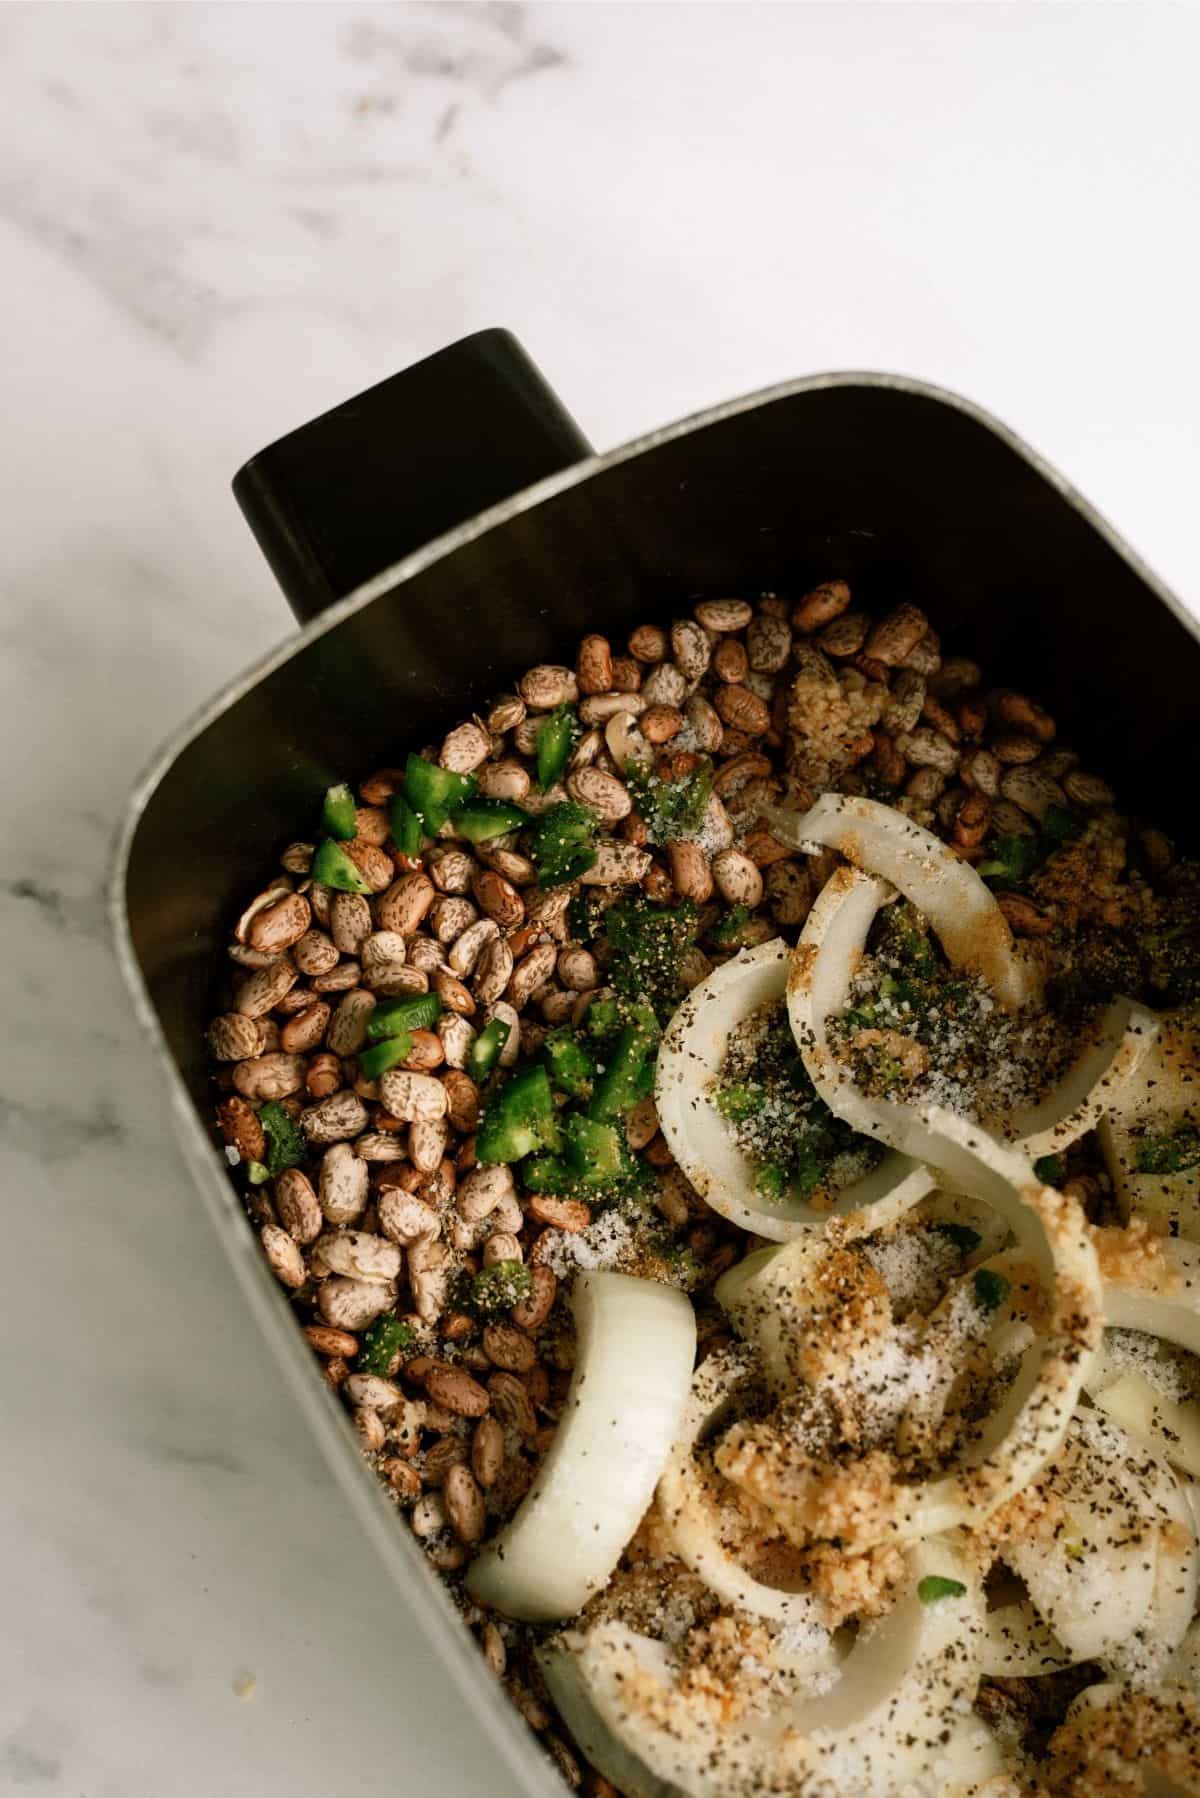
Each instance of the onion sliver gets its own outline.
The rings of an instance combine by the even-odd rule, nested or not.
[[[1150,1381],[1135,1371],[1122,1371],[1107,1359],[1102,1349],[1094,1375],[1087,1388],[1094,1405],[1131,1434],[1146,1442],[1173,1464],[1191,1475],[1200,1477],[1200,1404],[1194,1401],[1173,1401],[1157,1391]]]
[[[918,1784],[945,1755],[978,1683],[977,1648],[984,1599],[978,1578],[950,1539],[918,1545],[908,1556],[905,1592],[883,1619],[862,1632],[834,1685],[818,1697],[780,1696],[763,1712],[751,1711],[726,1722],[705,1699],[694,1705],[679,1688],[664,1646],[613,1622],[558,1637],[538,1655],[548,1685],[585,1750],[614,1784],[632,1768],[643,1783],[629,1786],[636,1798],[660,1798],[680,1790],[695,1798],[746,1798],[765,1791],[806,1790],[836,1773],[838,1789],[884,1793]],[[923,1603],[920,1584],[933,1577],[958,1589]],[[786,1653],[775,1651],[768,1664],[786,1669]]]
[[[865,1093],[828,1045],[827,1021],[848,1007],[852,981],[876,913],[890,893],[886,883],[850,868],[836,869],[815,902],[800,937],[788,982],[789,1017],[808,1075],[828,1108],[859,1132],[917,1160],[937,1165],[937,1147],[917,1108]],[[1096,1125],[1120,1088],[1135,1073],[1155,1039],[1159,1021],[1145,1007],[1120,999],[1108,1008],[1093,1039],[1052,1092],[1039,1102],[1000,1121],[1000,1128],[1031,1160],[1065,1148]]]
[[[1004,1217],[1017,1239],[1017,1247],[1034,1265],[1047,1297],[1048,1317],[999,1407],[981,1428],[968,1461],[952,1472],[912,1485],[895,1484],[890,1504],[876,1506],[855,1547],[885,1540],[916,1540],[963,1525],[972,1528],[1033,1480],[1062,1441],[1100,1340],[1102,1291],[1095,1249],[1080,1208],[1074,1200],[1040,1183],[1025,1160],[958,1116],[932,1108],[920,1120],[938,1164],[967,1192],[989,1204]],[[753,1277],[737,1293],[737,1303],[745,1318],[762,1317],[764,1330],[779,1302],[778,1288],[792,1266],[800,1285],[811,1276],[812,1244],[794,1242],[763,1261],[756,1277],[775,1290],[757,1304]],[[721,1459],[722,1470],[769,1508],[769,1495],[755,1480],[753,1455],[741,1461],[727,1436]]]
[[[1019,953],[1009,926],[993,894],[974,868],[942,841],[894,808],[862,797],[826,794],[805,814],[767,806],[761,816],[775,839],[807,852],[833,848],[855,867],[887,880],[926,915],[953,966],[980,975],[1004,1009],[1015,1010],[1037,994],[1040,984],[1039,969]]]
[[[1003,1121],[1005,1134],[1018,1141],[1021,1149],[1032,1160],[1062,1151],[1098,1125],[1120,1090],[1136,1073],[1156,1039],[1160,1022],[1153,1012],[1132,1000],[1121,998],[1109,1005],[1082,1053],[1057,1086],[1036,1105],[1015,1112]]]
[[[605,1271],[578,1274],[571,1296],[577,1332],[576,1363],[558,1431],[532,1487],[508,1525],[478,1555],[467,1574],[467,1588],[475,1599],[523,1621],[549,1621],[573,1615],[606,1583],[646,1509],[678,1428],[690,1384],[696,1344],[695,1315],[683,1293],[652,1281]]]
[[[748,1613],[782,1623],[803,1624],[813,1644],[814,1670],[836,1666],[831,1639],[822,1624],[818,1603],[810,1593],[769,1586],[745,1572],[720,1541],[718,1520],[693,1461],[696,1445],[705,1434],[716,1428],[758,1378],[754,1357],[745,1349],[736,1347],[713,1354],[696,1371],[676,1442],[657,1488],[658,1509],[675,1553],[722,1601]]]
[[[1169,1136],[1179,1129],[1195,1128],[1200,1122],[1200,1007],[1163,1015],[1153,1052],[1143,1057],[1133,1079],[1126,1082],[1100,1125],[1100,1143],[1124,1215],[1145,1218],[1155,1230],[1194,1241],[1200,1238],[1200,1179],[1195,1168],[1155,1173],[1140,1169],[1137,1162],[1147,1136]]]
[[[1154,1237],[1149,1260],[1106,1269],[1103,1296],[1105,1321],[1108,1325],[1153,1334],[1188,1351],[1200,1354],[1200,1244]]]
[[[692,990],[671,1019],[658,1055],[655,1101],[661,1128],[677,1164],[711,1208],[748,1231],[781,1242],[824,1225],[830,1216],[870,1206],[880,1228],[893,1221],[932,1189],[933,1177],[907,1159],[891,1155],[867,1175],[844,1188],[832,1206],[820,1209],[799,1196],[770,1201],[755,1190],[753,1165],[712,1101],[711,1086],[720,1074],[734,1029],[760,1006],[785,997],[791,952],[779,938],[733,957]]]
[[[1153,1574],[1161,1549],[1163,1532],[1182,1503],[1169,1468],[1137,1446],[1116,1424],[1093,1411],[1076,1416],[1060,1452],[1037,1488],[1062,1507],[1062,1525],[1043,1537],[1036,1532],[1001,1549],[1004,1561],[1023,1579],[1035,1608],[1076,1662],[1112,1656],[1144,1623],[1153,1599]],[[1166,1502],[1172,1494],[1178,1502],[1173,1508]]]

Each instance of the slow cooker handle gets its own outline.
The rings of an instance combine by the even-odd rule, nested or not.
[[[591,447],[514,336],[501,328],[469,335],[274,442],[245,463],[233,482],[235,498],[299,621],[306,621],[403,556],[534,482],[591,455]]]

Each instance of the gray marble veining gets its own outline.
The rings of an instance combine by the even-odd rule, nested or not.
[[[453,1699],[413,1656],[288,1395],[262,1353],[178,1158],[162,1089],[129,1014],[107,943],[103,887],[125,792],[157,743],[225,679],[288,631],[288,618],[227,491],[245,455],[306,417],[468,330],[499,322],[516,329],[599,444],[759,383],[823,366],[893,366],[962,388],[1010,419],[1082,486],[1185,598],[1200,594],[1193,497],[1200,375],[1193,352],[1200,256],[1190,218],[1199,150],[1190,84],[1200,29],[1187,9],[1163,9],[1139,32],[1126,9],[810,8],[350,4],[0,7],[0,733],[5,779],[0,1154],[6,1200],[0,1361],[5,1427],[0,1655],[0,1792],[64,1798],[485,1790],[489,1770],[458,1743]]]

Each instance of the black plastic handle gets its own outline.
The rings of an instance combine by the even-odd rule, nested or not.
[[[233,480],[234,495],[298,619],[304,622],[403,556],[504,498],[592,453],[590,445],[511,332],[491,328],[466,337],[281,438],[248,460]]]

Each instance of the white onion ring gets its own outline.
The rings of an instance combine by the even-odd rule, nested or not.
[[[781,1623],[802,1623],[824,1633],[817,1602],[809,1592],[792,1592],[757,1581],[740,1566],[721,1544],[711,1509],[694,1466],[693,1453],[699,1438],[715,1427],[757,1378],[754,1358],[743,1348],[732,1348],[712,1354],[696,1372],[678,1436],[657,1489],[657,1502],[664,1529],[678,1557],[725,1603],[753,1615]],[[835,1666],[831,1645],[818,1658],[823,1666]]]
[[[822,796],[806,814],[765,807],[762,819],[776,840],[809,853],[832,848],[854,867],[887,880],[926,915],[953,966],[981,976],[1004,1009],[1015,1010],[1038,994],[1041,982],[1038,967],[1022,956],[994,895],[973,867],[942,841],[894,808],[868,799],[831,793]]]
[[[748,1231],[781,1242],[823,1227],[830,1217],[870,1206],[880,1228],[895,1220],[933,1188],[933,1177],[907,1159],[892,1154],[868,1174],[844,1188],[831,1206],[822,1209],[797,1196],[773,1202],[755,1191],[753,1165],[711,1099],[711,1085],[720,1075],[734,1028],[760,1006],[786,995],[791,951],[779,938],[734,956],[694,988],[675,1013],[663,1037],[658,1056],[655,1102],[661,1128],[676,1161],[697,1192],[715,1211]]]
[[[788,984],[789,1015],[803,1062],[819,1094],[832,1111],[859,1132],[919,1161],[939,1166],[937,1139],[923,1126],[918,1108],[862,1092],[850,1069],[834,1055],[828,1040],[828,1021],[848,1006],[852,981],[876,913],[890,893],[884,882],[850,868],[839,868],[829,879],[811,910],[798,943]],[[1152,1013],[1130,1001],[1118,1000],[1107,1010],[1094,1037],[1055,1089],[1039,1102],[1000,1121],[1001,1130],[1031,1159],[1065,1148],[1095,1126],[1123,1084],[1136,1072],[1157,1034],[1158,1022]]]
[[[578,1274],[571,1294],[577,1332],[576,1362],[560,1425],[532,1486],[512,1518],[471,1564],[465,1585],[473,1598],[523,1621],[548,1621],[575,1615],[607,1582],[645,1510],[674,1439],[690,1385],[696,1338],[695,1313],[684,1293],[653,1281],[605,1271]]]
[[[1095,1251],[1078,1203],[1039,1183],[1026,1162],[956,1116],[932,1108],[920,1120],[940,1163],[964,1189],[999,1211],[1015,1234],[1018,1248],[1032,1262],[1049,1299],[1050,1316],[1004,1399],[981,1432],[968,1461],[953,1471],[914,1485],[896,1485],[889,1508],[878,1506],[856,1547],[884,1540],[911,1541],[978,1523],[1032,1481],[1061,1443],[1094,1357],[1101,1333],[1101,1286]],[[773,1305],[756,1303],[755,1280],[777,1283],[792,1269],[801,1283],[810,1272],[813,1245],[801,1241],[778,1250],[743,1288],[738,1301],[745,1316],[760,1316],[769,1338]],[[748,1472],[727,1459],[723,1470],[761,1502],[770,1503]],[[773,1353],[773,1338],[765,1343],[768,1356]]]
[[[780,1698],[764,1715],[748,1714],[727,1725],[693,1708],[679,1691],[662,1645],[615,1622],[559,1636],[538,1654],[548,1685],[583,1747],[604,1775],[616,1782],[634,1766],[658,1783],[632,1785],[635,1798],[663,1798],[680,1790],[695,1798],[750,1798],[767,1790],[807,1789],[810,1779],[829,1778],[835,1758],[840,1789],[885,1792],[919,1781],[943,1760],[979,1678],[976,1655],[983,1606],[982,1587],[955,1544],[947,1538],[917,1545],[909,1553],[905,1592],[882,1620],[862,1632],[833,1687],[816,1698]],[[918,1583],[931,1574],[959,1581],[962,1594],[922,1603]],[[621,1759],[604,1760],[615,1740]]]

